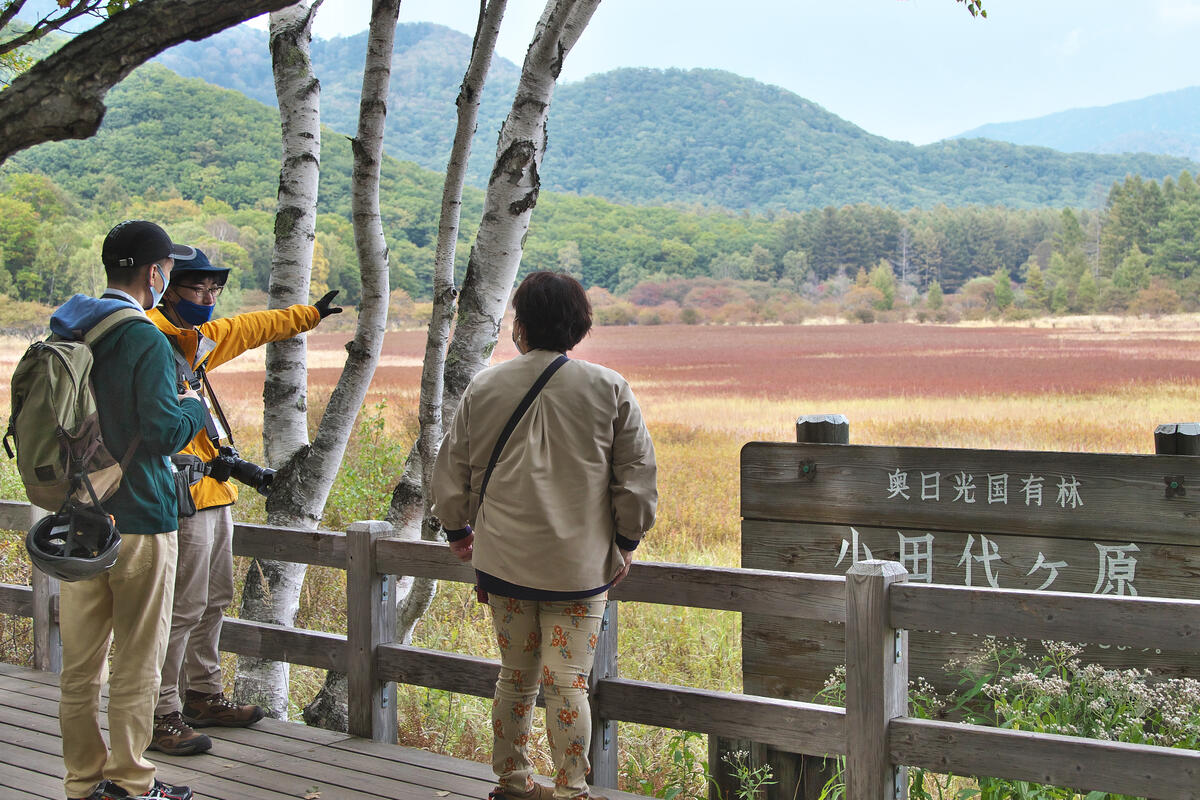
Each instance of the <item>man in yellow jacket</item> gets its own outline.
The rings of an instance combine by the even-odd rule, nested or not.
[[[315,304],[241,314],[221,319],[210,319],[230,269],[213,265],[202,251],[194,247],[194,258],[177,260],[162,302],[147,314],[173,345],[179,378],[198,390],[207,407],[206,426],[174,460],[181,483],[188,483],[196,513],[186,517],[186,493],[180,506],[178,559],[171,626],[150,748],[172,755],[194,755],[211,749],[211,739],[193,728],[212,726],[244,727],[259,721],[265,714],[257,705],[238,705],[225,698],[218,646],[224,611],[233,598],[232,507],[239,494],[231,476],[265,493],[274,472],[241,460],[232,448],[228,424],[203,374],[249,350],[314,329],[324,317],[343,310],[330,304],[337,291],[329,292]]]

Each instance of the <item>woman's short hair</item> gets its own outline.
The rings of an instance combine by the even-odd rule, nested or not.
[[[592,323],[592,308],[585,291],[578,281],[566,273],[545,271],[530,273],[519,285],[513,297],[513,305],[516,319],[524,326],[526,343],[529,348],[565,352],[575,347],[590,330]]]

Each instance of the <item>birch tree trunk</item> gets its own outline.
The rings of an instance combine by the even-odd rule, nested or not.
[[[433,459],[426,454],[435,453],[443,431],[441,409],[446,345],[455,306],[454,263],[460,222],[461,200],[473,135],[476,129],[480,97],[491,62],[507,0],[482,0],[471,56],[457,100],[458,120],[444,183],[435,259],[433,305],[423,365],[419,409],[420,431],[395,490],[387,519],[401,538],[436,540],[440,528],[429,513],[421,486],[428,485]],[[346,678],[343,674],[329,671],[317,697],[303,710],[305,724],[346,731],[348,715]],[[417,619],[426,611],[436,591],[437,581],[402,576],[397,582],[397,640],[409,645]],[[403,518],[393,515],[398,508],[407,515]]]
[[[358,134],[352,142],[354,155],[352,206],[362,291],[355,336],[347,346],[347,358],[311,445],[304,445],[290,455],[275,479],[267,504],[268,524],[314,530],[319,522],[358,413],[363,403],[382,348],[388,300],[388,253],[383,234],[378,199],[382,138],[395,29],[400,0],[377,0],[373,3],[363,84]],[[282,564],[283,570],[266,569],[273,562],[252,565],[244,595],[261,571],[262,579],[258,584],[268,621],[292,625],[305,569],[302,565]],[[274,716],[286,715],[287,672],[267,663],[273,680],[268,696],[282,697],[282,705],[270,708]],[[304,410],[294,409],[303,419]]]
[[[546,144],[546,122],[553,90],[564,59],[585,28],[600,0],[549,0],[538,24],[526,56],[513,106],[500,132],[496,160],[489,182],[482,219],[460,295],[457,323],[444,365],[441,403],[431,392],[429,406],[425,406],[430,350],[434,345],[436,314],[431,324],[422,389],[421,436],[406,465],[405,472],[393,493],[389,518],[405,536],[438,539],[438,525],[428,514],[426,489],[442,430],[454,414],[467,384],[488,362],[495,347],[504,311],[519,265],[530,218],[540,187],[539,171]],[[433,582],[414,582],[399,607],[397,639],[407,643],[433,596]],[[440,299],[435,282],[435,303]],[[435,343],[440,351],[443,339]]]
[[[450,421],[471,378],[488,364],[497,340],[504,312],[518,269],[531,214],[541,189],[539,173],[546,144],[546,124],[554,88],[564,60],[590,20],[601,0],[549,0],[529,45],[513,105],[499,135],[496,161],[489,179],[482,218],[459,298],[459,310],[454,334],[447,357],[443,409],[443,419]]]
[[[362,292],[356,336],[347,348],[349,354],[337,387],[333,393],[311,452],[339,465],[357,414],[378,361],[384,337],[389,289],[388,250],[384,235],[379,202],[380,171],[395,30],[401,0],[373,0],[357,134],[352,141],[353,161],[351,196],[356,250],[360,268]],[[347,689],[345,675],[331,671],[319,695],[302,712],[306,724],[345,728],[347,717],[344,700]],[[322,509],[334,477],[334,471],[299,484],[302,499],[320,493]]]
[[[283,149],[275,224],[275,239],[269,288],[269,307],[275,309],[308,302],[320,164],[319,83],[312,70],[310,52],[313,18],[322,1],[292,5],[270,15],[269,42],[280,114]],[[305,335],[266,345],[263,440],[266,464],[281,468],[290,456],[308,445],[307,406],[307,351]],[[285,562],[254,560],[245,579],[240,615],[244,618],[288,625],[296,615],[305,567]],[[234,692],[239,701],[260,704],[273,717],[286,718],[288,706],[288,665],[282,662],[245,658],[239,660]]]
[[[442,435],[445,357],[457,296],[454,280],[454,268],[461,213],[461,200],[473,135],[476,129],[481,94],[491,62],[507,0],[490,0],[481,9],[469,64],[457,99],[458,121],[444,183],[434,273],[434,300],[423,363],[419,409],[419,437],[394,492],[388,519],[403,538],[437,540],[441,528],[430,512],[428,494],[423,488],[430,485],[433,463]],[[397,640],[409,645],[416,623],[428,608],[436,591],[436,581],[428,579],[405,579],[398,584]]]

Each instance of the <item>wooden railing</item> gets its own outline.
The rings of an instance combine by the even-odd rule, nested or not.
[[[616,721],[633,722],[751,740],[792,752],[846,756],[847,797],[856,800],[905,797],[907,765],[962,775],[992,776],[1157,798],[1200,798],[1200,752],[907,718],[908,629],[1082,641],[1200,653],[1200,602],[908,584],[899,563],[866,560],[855,565],[845,577],[637,562],[626,581],[612,593],[592,684],[594,731],[591,751],[595,784],[613,786],[616,778]],[[393,641],[395,574],[470,582],[474,574],[439,544],[394,540],[383,522],[353,524],[345,533],[284,530],[254,525],[236,526],[235,553],[347,569],[347,636],[342,636],[227,618],[221,647],[234,653],[347,672],[350,684],[350,732],[383,741],[396,741],[395,682],[491,697],[498,665],[494,660],[399,645]],[[616,672],[617,601],[652,603],[845,622],[847,629],[847,708],[623,679]],[[53,627],[55,592],[35,602],[35,588],[0,585],[0,612],[44,619],[40,625]],[[0,528],[20,530],[28,525],[28,506],[0,502]],[[53,635],[41,635],[42,647],[52,647]]]

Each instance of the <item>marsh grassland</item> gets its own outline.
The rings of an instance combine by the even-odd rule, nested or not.
[[[1142,453],[1153,452],[1153,429],[1158,423],[1200,420],[1200,317],[1154,321],[1086,319],[1011,327],[859,325],[731,327],[677,325],[597,328],[572,356],[606,364],[625,375],[635,390],[654,436],[660,467],[660,519],[636,555],[641,560],[736,566],[739,560],[738,461],[741,446],[751,440],[792,441],[796,416],[840,412],[850,419],[851,441],[859,444]],[[335,530],[357,519],[381,518],[416,430],[416,408],[423,332],[391,333],[322,526]],[[733,691],[741,688],[739,621],[733,614],[628,604],[621,609],[620,671],[626,677]],[[486,762],[490,745],[487,701],[412,687],[401,687],[401,742]],[[443,585],[413,643],[444,650],[493,656],[487,619],[466,585]],[[702,745],[698,738],[672,743],[673,732],[622,724],[623,788],[660,795],[667,781],[688,782],[673,772],[673,752]],[[211,376],[247,458],[261,456],[262,355],[249,354]],[[310,568],[296,625],[343,632],[344,576],[338,571]],[[336,379],[346,335],[311,335],[310,399],[313,425]],[[28,569],[17,534],[0,537],[0,581],[27,582]],[[12,662],[27,657],[27,624],[0,617],[0,646]],[[292,693],[295,712],[311,698],[323,677],[310,669],[294,668]],[[262,520],[262,500],[247,493],[235,514],[244,521]],[[10,341],[0,350],[0,370],[7,375],[25,343]],[[10,465],[3,474],[4,497],[22,498]],[[503,333],[496,358],[508,359],[516,353]],[[545,742],[537,743],[544,771],[547,767]]]

